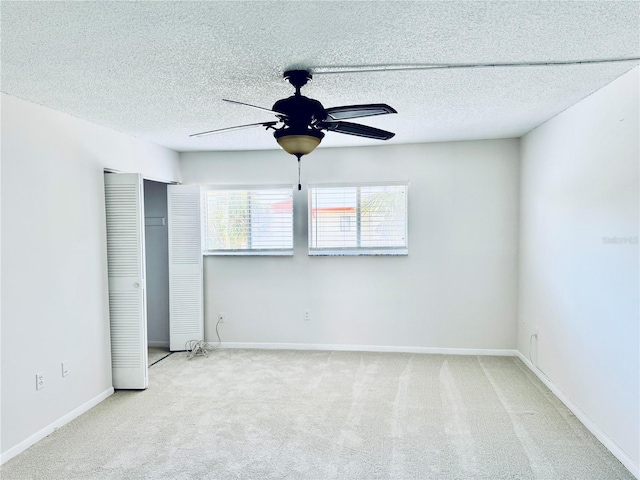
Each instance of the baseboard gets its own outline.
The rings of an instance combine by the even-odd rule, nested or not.
[[[146,344],[150,347],[155,347],[166,348],[168,349],[170,344],[169,341],[153,341],[149,340]]]
[[[343,344],[314,344],[292,343],[256,343],[234,342],[222,342],[220,347],[232,349],[267,349],[290,350],[313,350],[346,351],[383,352],[408,353],[442,354],[451,355],[475,355],[498,356],[517,356],[517,350],[505,349],[472,349],[450,348],[400,346],[357,345]]]
[[[8,450],[0,455],[0,465],[5,463],[12,458],[26,450],[33,445],[58,429],[92,408],[107,398],[115,392],[112,386],[110,388],[78,407],[52,423]]]
[[[517,356],[554,394],[581,422],[635,477],[640,479],[640,468],[617,444],[594,423],[590,420],[588,416],[580,409],[542,372],[532,364],[530,360],[517,350]]]

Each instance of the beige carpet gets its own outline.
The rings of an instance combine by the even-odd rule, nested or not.
[[[2,479],[448,479],[603,479],[607,480],[634,478],[516,358],[346,352],[220,350],[188,361],[184,353],[174,354],[150,368],[150,388],[141,392],[121,391],[4,465],[0,471]]]

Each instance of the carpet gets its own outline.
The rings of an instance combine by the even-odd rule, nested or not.
[[[187,361],[185,353],[175,353],[150,368],[150,387],[145,391],[119,391],[88,412],[0,467],[1,479],[488,479],[554,479],[607,480],[635,478],[516,357],[491,357],[355,352],[246,350],[221,350]]]

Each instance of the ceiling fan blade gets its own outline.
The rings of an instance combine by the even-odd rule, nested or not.
[[[357,105],[334,107],[326,109],[327,116],[326,121],[333,121],[379,115],[397,113],[397,111],[388,105],[384,104],[366,104],[362,105]]]
[[[316,125],[322,129],[333,131],[340,133],[369,138],[381,140],[387,140],[395,136],[395,133],[368,126],[354,123],[337,121],[338,122],[318,122]]]
[[[279,116],[285,116],[286,118],[286,115],[282,113],[274,111],[270,109],[246,103],[233,100],[225,99],[223,99],[223,101],[236,104],[250,107],[258,109],[265,111],[267,111]]]
[[[225,132],[236,130],[252,128],[260,126],[266,127],[268,128],[273,126],[279,122],[276,121],[267,121],[269,122],[256,123],[230,127],[208,131],[198,133],[190,135],[189,137],[198,137],[210,135]]]

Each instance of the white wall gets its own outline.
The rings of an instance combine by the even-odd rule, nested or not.
[[[2,345],[1,451],[5,460],[52,424],[111,389],[110,351],[107,288],[106,239],[103,171],[104,167],[129,172],[141,172],[150,178],[179,181],[178,153],[4,94],[1,98],[2,128],[2,240]],[[45,372],[45,389],[35,390],[36,372]],[[60,363],[64,360],[71,361],[70,375],[62,379]]]
[[[484,349],[512,349],[516,347],[518,198],[518,139],[433,144],[333,149],[320,148],[302,160],[303,192],[294,192],[295,250],[294,257],[207,257],[205,261],[205,338],[215,340],[214,326],[218,312],[225,312],[228,320],[219,328],[224,342],[331,344]],[[409,255],[405,257],[308,257],[306,183],[391,181],[409,180]],[[280,150],[263,152],[181,153],[181,169],[185,184],[297,184],[297,159]],[[311,311],[312,321],[302,320],[305,308]]]
[[[165,225],[146,225],[145,230],[146,287],[147,311],[147,334],[148,344],[152,346],[169,346],[169,300],[168,245],[168,227],[166,223],[167,215],[167,184],[153,181],[144,180],[144,200],[145,218],[165,218]]]
[[[530,336],[538,326],[537,364],[547,377],[593,422],[622,449],[637,466],[639,462],[639,383],[640,373],[639,343],[639,257],[638,250],[639,218],[639,69],[636,68],[521,138],[521,192],[519,322],[518,349],[528,356]],[[616,237],[632,243],[607,244],[605,238]]]

